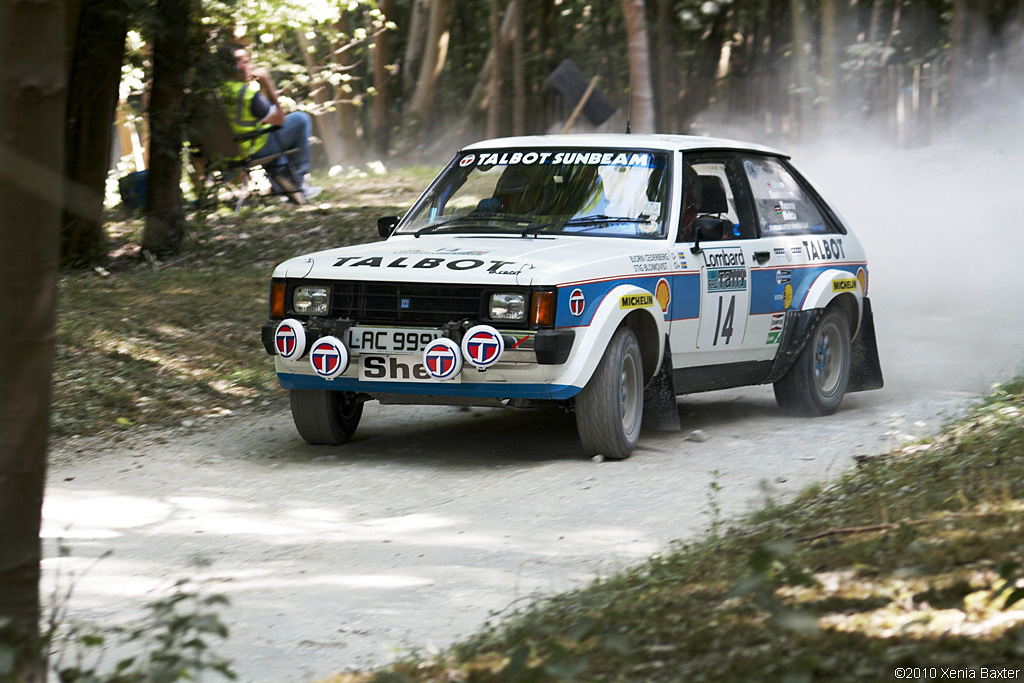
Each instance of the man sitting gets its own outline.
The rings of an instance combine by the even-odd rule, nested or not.
[[[277,96],[277,90],[268,69],[253,69],[249,51],[242,45],[228,44],[225,49],[234,60],[235,67],[231,79],[222,85],[221,98],[235,136],[269,126],[281,126],[278,130],[239,143],[245,157],[256,155],[260,156],[276,154],[292,149],[298,150],[290,155],[294,177],[288,172],[288,159],[283,155],[264,166],[276,191],[289,195],[300,190],[307,201],[321,193],[321,188],[309,185],[307,177],[311,166],[310,136],[312,132],[312,120],[309,113],[298,111],[285,114]],[[302,187],[294,186],[297,180]]]

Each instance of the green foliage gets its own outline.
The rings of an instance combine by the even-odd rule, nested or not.
[[[226,639],[230,634],[215,610],[229,604],[223,595],[205,595],[186,580],[179,580],[168,595],[149,604],[147,620],[140,626],[129,629],[113,627],[100,631],[73,629],[64,638],[54,666],[62,683],[170,683],[201,678],[204,672],[210,672],[230,680],[237,679],[229,662],[215,655],[211,650],[210,639]],[[138,653],[120,659],[109,672],[102,670],[103,650],[110,645]],[[73,659],[74,664],[64,665],[65,657]]]
[[[759,511],[717,538],[707,537],[580,590],[544,600],[431,659],[410,658],[385,669],[403,681],[646,681],[722,683],[824,681],[847,683],[890,679],[895,667],[1017,668],[1024,654],[1024,535],[1024,382],[1020,377],[998,388],[963,421],[949,426],[939,438],[861,461],[857,468],[831,484],[813,487],[793,501]],[[378,672],[336,678],[341,683],[384,680]]]

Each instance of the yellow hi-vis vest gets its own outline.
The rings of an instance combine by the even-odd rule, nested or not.
[[[248,133],[265,126],[261,120],[253,118],[251,111],[251,106],[253,99],[260,89],[257,83],[247,83],[239,81],[228,81],[221,88],[221,100],[227,114],[228,119],[233,132],[236,136]],[[267,133],[250,139],[239,141],[238,144],[242,152],[242,159],[251,156],[262,147],[266,141]]]

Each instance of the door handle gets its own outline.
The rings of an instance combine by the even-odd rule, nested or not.
[[[770,258],[771,255],[769,251],[756,251],[753,255],[755,260],[760,264],[767,262]]]

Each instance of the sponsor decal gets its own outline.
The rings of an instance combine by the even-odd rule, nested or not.
[[[776,218],[786,221],[796,221],[798,217],[796,211],[796,202],[789,202],[781,201],[773,207],[773,211]]]
[[[624,295],[620,296],[619,309],[628,309],[646,307],[652,306],[654,302],[654,295],[649,293],[643,293],[639,294],[632,294]]]
[[[820,238],[822,239],[802,240],[803,247],[807,257],[810,261],[831,260],[837,260],[845,258],[845,254],[841,238]]]
[[[306,342],[305,330],[300,322],[294,319],[286,319],[279,324],[275,332],[275,346],[279,355],[286,360],[293,360],[299,358],[305,352]]]
[[[460,166],[469,166],[476,162],[478,166],[548,164],[621,166],[650,167],[654,164],[652,155],[646,153],[624,152],[534,151],[524,152],[498,151],[496,152],[478,152],[478,158],[467,163],[465,156],[460,162]]]
[[[633,254],[629,256],[634,272],[640,273],[655,272],[666,272],[670,269],[669,264],[669,254],[665,252],[656,252],[647,254]]]
[[[746,269],[742,268],[733,268],[729,269],[707,269],[707,284],[708,292],[741,291],[746,290],[747,286],[746,275]]]
[[[340,375],[347,369],[349,361],[348,351],[339,338],[328,336],[320,339],[314,344],[310,352],[310,363],[317,375],[325,379],[331,380]]]
[[[468,154],[461,159],[459,163],[460,167],[465,167],[470,166],[474,163],[476,159],[476,155],[472,154]]]
[[[447,255],[475,256],[488,254],[491,250],[482,250],[468,249],[460,247],[443,247],[429,250],[417,249],[406,249],[396,250],[392,253],[402,255],[436,255],[440,254]]]
[[[786,248],[782,247],[775,247],[773,251],[774,256],[787,261],[790,262],[792,261],[792,257],[790,253]]]
[[[779,285],[790,283],[792,279],[790,270],[776,270],[776,283]]]
[[[585,309],[586,303],[585,296],[581,289],[577,288],[570,293],[569,300],[569,308],[570,312],[574,317],[578,317],[582,315]]]
[[[463,338],[462,349],[465,359],[477,368],[484,369],[493,365],[499,361],[504,350],[504,341],[501,334],[491,326],[479,325],[470,329]]]
[[[407,298],[404,298],[400,299],[400,308],[405,309],[409,309],[411,305],[411,300]]]
[[[704,249],[703,253],[705,265],[709,268],[720,268],[725,267],[746,266],[742,249],[738,248],[725,248],[723,249]]]
[[[780,343],[784,325],[785,317],[785,313],[774,313],[772,317],[766,343],[766,345],[771,345]]]
[[[425,348],[423,354],[423,362],[428,372],[433,378],[443,380],[450,379],[458,375],[462,368],[462,357],[459,347],[449,338],[438,338]]]
[[[517,269],[508,268],[508,266],[517,266],[516,262],[490,259],[466,258],[448,258],[437,256],[418,258],[405,255],[397,256],[346,256],[340,257],[334,262],[334,267],[350,267],[431,269],[443,267],[456,271],[483,269],[488,273],[497,274],[518,274],[522,271],[535,268],[532,264],[519,264]]]
[[[659,304],[663,313],[667,313],[669,305],[671,301],[671,289],[668,282],[665,278],[660,278],[656,286],[655,293],[655,297]]]
[[[746,171],[749,178],[753,180],[757,179],[759,175],[759,171],[753,162],[747,159],[744,163],[744,167]]]
[[[783,296],[783,305],[784,309],[788,310],[792,304],[794,293],[793,288],[791,284],[786,284],[784,289]]]
[[[861,288],[862,292],[867,296],[867,274],[865,268],[859,267],[856,276]]]
[[[833,293],[855,291],[858,286],[858,280],[855,278],[843,278],[841,279],[834,279],[832,282],[832,289]]]
[[[433,381],[433,377],[428,373],[420,355],[390,355],[386,356],[372,355],[364,355],[361,360],[360,373],[359,379],[365,381],[369,380],[386,381],[411,381],[416,382]]]

